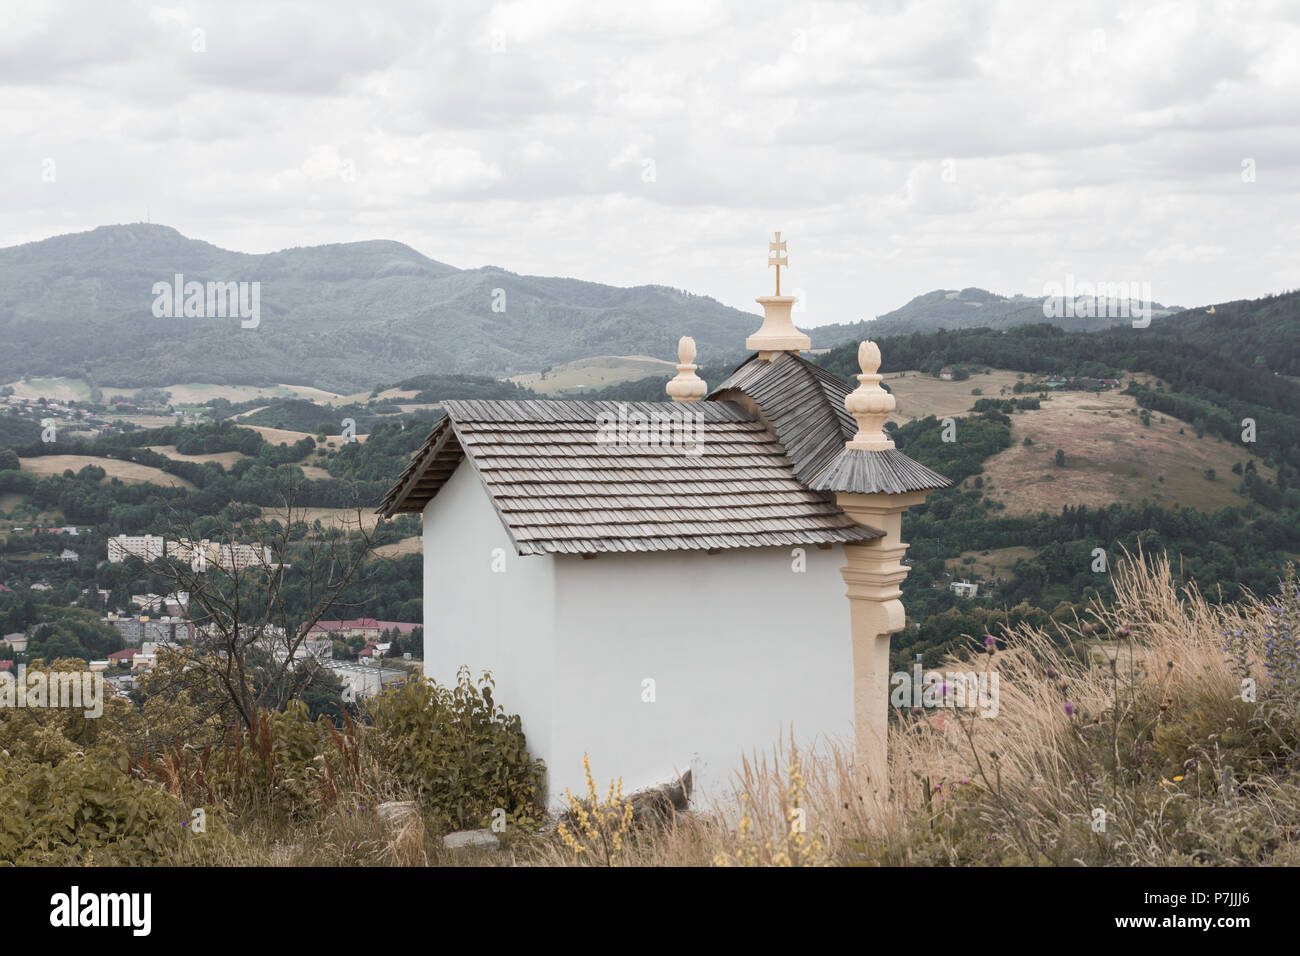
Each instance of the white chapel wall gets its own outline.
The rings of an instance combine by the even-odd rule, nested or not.
[[[549,758],[553,666],[554,560],[548,555],[518,556],[470,462],[464,460],[441,490],[427,505],[423,514],[425,674],[442,685],[453,685],[458,667],[468,664],[476,681],[481,671],[490,669],[496,682],[495,698],[510,713],[520,713],[531,754],[545,759]]]
[[[791,548],[734,549],[711,555],[700,551],[601,555],[589,560],[567,556],[556,558],[557,579],[554,725],[549,760],[552,803],[568,789],[583,791],[582,755],[588,752],[601,794],[611,778],[623,777],[625,792],[665,781],[677,770],[693,769],[699,794],[706,799],[727,789],[743,752],[769,751],[793,723],[796,740],[805,743],[830,734],[851,745],[853,728],[852,668],[849,605],[840,571],[845,559],[839,545],[826,551],[805,547],[806,572],[795,573]],[[654,703],[643,702],[645,679],[654,679]]]

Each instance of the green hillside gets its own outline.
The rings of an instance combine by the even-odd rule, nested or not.
[[[347,394],[412,376],[443,373],[504,375],[533,371],[591,355],[648,355],[672,358],[682,329],[690,329],[705,354],[729,352],[756,327],[756,317],[703,297],[660,286],[619,288],[573,279],[523,276],[492,266],[464,271],[427,258],[399,242],[375,241],[290,249],[261,256],[227,251],[159,225],[113,225],[0,250],[0,382],[41,376],[81,377],[100,387],[162,385],[178,382],[309,385]],[[155,282],[171,283],[178,273],[188,282],[260,282],[260,324],[243,329],[239,318],[158,318],[153,313]]]
[[[903,306],[872,320],[821,326],[810,331],[815,348],[824,348],[861,340],[908,334],[974,328],[1004,329],[1045,322],[1067,331],[1090,332],[1131,324],[1131,317],[1117,317],[1118,307],[1111,307],[1109,316],[1100,300],[1083,300],[1076,314],[1049,318],[1045,316],[1043,299],[1021,295],[1008,297],[972,287],[960,290],[937,290],[915,297]],[[1152,303],[1153,315],[1157,318],[1179,313],[1179,308]]]

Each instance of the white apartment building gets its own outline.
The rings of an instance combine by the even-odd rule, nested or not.
[[[234,543],[224,544],[202,539],[196,543],[188,539],[180,539],[166,543],[166,554],[182,561],[187,561],[199,571],[205,570],[207,565],[213,565],[228,571],[237,571],[252,567],[274,567],[273,554],[268,546]]]
[[[110,563],[122,563],[128,556],[137,558],[147,563],[163,557],[166,552],[166,543],[163,537],[150,535],[133,536],[122,534],[109,539],[107,543],[107,558]]]

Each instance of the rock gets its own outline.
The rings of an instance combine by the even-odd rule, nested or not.
[[[689,806],[692,783],[691,771],[688,770],[678,778],[661,785],[632,793],[628,798],[633,807],[633,820],[636,825],[648,825],[659,824],[670,821],[677,813],[686,812]]]
[[[689,806],[692,783],[691,771],[687,770],[682,776],[663,784],[634,792],[625,798],[633,806],[633,825],[639,827],[660,825],[670,822],[676,814],[690,814]],[[555,833],[560,823],[572,828],[576,825],[572,813],[568,808],[551,812],[538,831],[539,836],[548,836]]]
[[[395,824],[401,823],[414,814],[419,813],[415,801],[390,801],[379,804],[376,809],[379,817],[383,822]]]
[[[487,850],[495,850],[500,848],[499,838],[489,830],[485,829],[471,830],[459,831],[445,835],[443,839],[443,844],[445,848],[453,850],[467,848]]]

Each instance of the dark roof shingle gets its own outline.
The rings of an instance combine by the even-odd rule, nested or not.
[[[792,353],[781,352],[770,361],[753,356],[741,365],[709,395],[710,400],[726,400],[733,391],[742,392],[758,404],[790,458],[797,478],[805,482],[832,461],[857,430],[856,422],[844,406],[844,398],[851,390],[837,376]]]
[[[766,426],[732,403],[717,401],[690,404],[563,401],[453,401],[445,403],[447,414],[382,503],[380,513],[419,512],[438,491],[467,453],[519,553],[588,553],[801,545],[871,540],[883,533],[857,524],[836,505],[832,494],[807,489],[796,477],[786,450]],[[620,436],[615,428],[621,413],[624,422],[668,418],[680,429],[663,442],[631,442],[648,436],[633,430]]]
[[[808,485],[815,490],[831,492],[870,494],[881,492],[899,494],[914,491],[928,491],[951,487],[951,481],[895,449],[877,451],[843,448],[837,456],[809,480]]]

